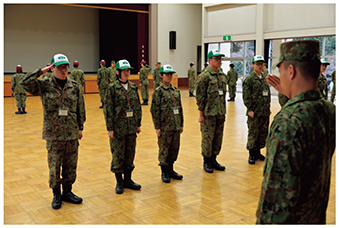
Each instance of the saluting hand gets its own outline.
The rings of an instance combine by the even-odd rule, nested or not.
[[[271,85],[279,92],[282,94],[284,94],[283,90],[282,90],[280,82],[280,78],[274,75],[272,75],[268,74],[267,77],[267,82]]]
[[[43,74],[44,74],[56,64],[54,62],[52,65],[44,67],[42,70]]]

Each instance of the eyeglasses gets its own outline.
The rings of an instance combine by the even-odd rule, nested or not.
[[[64,69],[68,69],[69,65],[65,64],[61,64],[63,65],[59,65],[55,67],[58,68],[60,70]]]
[[[258,66],[263,66],[263,63],[257,62],[253,63]]]
[[[219,61],[223,60],[222,59],[221,57],[212,57],[212,59]]]

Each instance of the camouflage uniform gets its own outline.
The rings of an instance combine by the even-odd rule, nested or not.
[[[335,70],[332,74],[331,78],[333,82],[333,88],[331,94],[331,101],[333,104],[334,100],[334,99],[336,95],[336,72]]]
[[[103,67],[99,68],[97,72],[97,84],[99,87],[99,92],[102,105],[103,104],[105,96],[106,88],[107,90],[108,86],[111,82],[107,74],[107,69],[104,65]]]
[[[208,66],[206,70],[203,72],[197,87],[196,96],[197,103],[199,111],[203,111],[205,120],[205,124],[201,124],[202,139],[201,143],[202,151],[202,155],[205,157],[210,157],[214,155],[219,155],[221,149],[226,110],[226,76],[219,67],[219,73],[215,72],[212,68]],[[223,90],[223,95],[219,95],[219,88]]]
[[[195,89],[195,88],[196,72],[194,68],[191,67],[188,71],[189,88],[189,93],[193,94]]]
[[[134,83],[128,81],[129,87],[127,93],[123,86],[121,85],[119,80],[117,80],[108,86],[105,96],[104,114],[106,122],[107,131],[114,131],[114,137],[110,139],[110,146],[112,155],[111,170],[114,173],[123,173],[127,170],[132,171],[135,167],[133,163],[135,155],[136,141],[136,137],[137,128],[141,126],[141,121],[142,115],[140,102],[137,87]],[[126,117],[126,110],[133,109],[133,117]],[[130,97],[130,107],[129,109],[127,96],[126,95]]]
[[[279,113],[275,117],[270,129],[267,145],[267,154],[264,167],[264,176],[260,198],[256,214],[257,218],[257,223],[282,223],[295,224],[299,223],[304,224],[310,223],[315,224],[320,223],[325,224],[326,220],[326,211],[329,195],[332,156],[335,149],[335,106],[328,101],[324,100],[318,90],[309,90],[298,95],[289,100]]]
[[[20,84],[20,80],[24,77],[24,74],[22,73],[17,73],[15,74],[14,74],[11,80],[11,89],[14,93],[16,101],[16,105],[18,109],[23,108],[25,109],[26,107],[26,103],[27,93],[24,89]]]
[[[42,79],[46,79],[50,78],[54,76],[53,72],[49,71],[50,72],[46,72],[46,73],[42,75]]]
[[[227,73],[227,82],[229,91],[229,95],[230,99],[234,99],[236,95],[236,85],[238,78],[238,74],[236,70],[234,69],[230,69]]]
[[[328,99],[328,90],[327,81],[326,77],[322,74],[323,75],[319,76],[318,81],[318,87],[321,93],[326,100]]]
[[[34,95],[39,95],[42,101],[44,110],[43,137],[46,141],[46,147],[48,151],[49,175],[49,186],[54,189],[60,187],[60,184],[67,185],[75,183],[78,152],[78,146],[79,130],[83,130],[86,118],[84,101],[82,92],[78,85],[75,81],[68,79],[63,89],[57,84],[55,77],[41,79],[37,79],[42,75],[42,71],[40,69],[29,73],[23,77],[21,84],[26,91]],[[59,116],[59,108],[62,108],[62,97],[64,97],[64,107],[68,109],[68,116]],[[62,180],[60,180],[60,166],[62,166]]]
[[[279,93],[278,94],[278,98],[280,106],[282,107],[287,103],[289,99],[286,95]]]
[[[243,83],[243,98],[244,104],[247,109],[246,115],[248,115],[248,112],[253,111],[255,116],[253,118],[249,116],[247,122],[248,127],[248,131],[247,150],[258,149],[265,147],[266,140],[268,132],[271,98],[269,85],[266,80],[263,76],[259,77],[254,71],[249,75],[247,76]],[[265,97],[263,94],[265,89],[267,91],[267,95]]]
[[[161,86],[157,87],[154,92],[152,96],[152,104],[150,109],[152,116],[155,129],[160,129],[162,134],[158,137],[159,155],[159,166],[167,166],[174,163],[177,159],[179,151],[180,143],[180,131],[183,126],[183,112],[182,108],[180,90],[175,87],[171,84],[167,87],[165,84],[161,84]],[[178,108],[179,112],[178,114],[174,114],[173,108]],[[175,98],[175,105],[174,101],[173,94]]]
[[[71,79],[77,82],[81,89],[85,86],[85,78],[84,71],[83,71],[80,69],[76,67],[77,68],[75,68],[71,71],[70,78]]]
[[[159,87],[162,82],[162,78],[160,76],[159,72],[160,68],[156,68],[153,72],[153,79],[155,83],[154,84],[154,90],[158,87]]]
[[[116,73],[116,67],[113,67],[111,66],[107,68],[107,71],[108,77],[110,81],[110,83],[112,83],[117,80]]]
[[[149,84],[148,75],[151,70],[151,68],[147,65],[146,65],[140,69],[139,81],[141,85],[141,94],[143,101],[148,101],[149,97]]]
[[[269,73],[267,68],[262,70],[262,74],[266,79],[268,74]]]

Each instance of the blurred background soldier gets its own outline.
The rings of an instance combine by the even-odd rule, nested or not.
[[[16,74],[14,74],[11,80],[11,86],[12,94],[14,94],[16,101],[16,105],[18,109],[18,111],[14,113],[16,114],[26,114],[27,112],[25,111],[26,105],[27,92],[24,89],[20,83],[20,81],[24,76],[23,70],[21,65],[17,65],[16,70]]]
[[[331,64],[324,59],[321,59],[321,63],[320,72],[318,79],[318,87],[320,91],[323,95],[323,96],[327,101],[328,99],[328,89],[326,75],[325,77],[324,73],[326,70],[328,65],[330,65]]]
[[[103,105],[105,93],[107,88],[110,83],[110,81],[108,77],[107,71],[106,64],[105,60],[101,60],[100,63],[100,67],[97,72],[97,86],[99,90],[100,100],[101,98],[101,103],[102,105],[98,108],[103,108]]]
[[[190,69],[189,67],[188,72],[189,88],[189,97],[195,97],[194,94],[196,78],[196,72],[194,68],[194,66],[195,66],[193,62],[190,63]]]
[[[107,68],[108,77],[110,81],[110,83],[114,83],[112,82],[116,81],[117,77],[116,79],[116,68],[115,66],[116,64],[114,60],[111,61],[111,66]]]
[[[85,85],[85,78],[84,71],[78,68],[79,66],[79,62],[77,61],[76,60],[73,64],[74,69],[71,71],[70,75],[70,79],[72,79],[76,81],[79,85],[82,91],[83,92],[84,92],[83,89]]]
[[[236,86],[238,78],[238,74],[236,70],[234,68],[234,64],[231,64],[229,65],[230,69],[227,73],[227,80],[229,95],[230,99],[227,101],[235,101],[236,93]]]
[[[146,61],[142,60],[140,64],[141,66],[139,78],[139,85],[141,88],[141,97],[142,95],[143,103],[140,105],[148,105],[149,93],[149,83],[148,76],[149,72],[153,69],[147,65]]]
[[[336,94],[336,71],[334,71],[331,76],[332,82],[333,82],[333,86],[331,94],[331,102],[334,103],[334,101]]]
[[[156,69],[154,69],[153,74],[153,79],[154,87],[154,91],[162,82],[162,78],[160,76],[159,72],[161,65],[160,61],[159,63],[158,61],[156,64]]]

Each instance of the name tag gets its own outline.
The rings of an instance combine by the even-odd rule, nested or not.
[[[68,109],[66,108],[59,108],[58,112],[59,110],[59,116],[68,116]]]
[[[130,109],[126,111],[126,117],[129,117],[127,118],[132,117],[133,117],[133,111],[134,110]]]
[[[219,95],[223,95],[223,90],[221,89],[219,89]]]
[[[268,96],[268,90],[263,90],[263,96]]]
[[[173,111],[175,115],[179,114],[179,110],[176,106],[175,108],[174,106]]]

